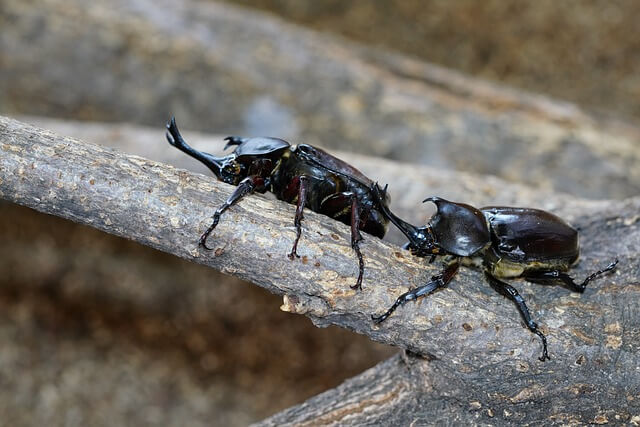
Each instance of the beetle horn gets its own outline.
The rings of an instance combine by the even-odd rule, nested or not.
[[[208,153],[198,151],[187,144],[179,131],[174,117],[172,117],[166,126],[167,128],[166,136],[168,143],[205,164],[218,178],[220,178],[223,164],[227,157],[216,157]]]
[[[399,218],[385,207],[381,208],[394,225],[396,225],[409,240],[409,249],[418,249],[426,246],[430,246],[431,239],[427,227],[417,227]]]
[[[425,246],[425,243],[430,242],[428,234],[427,227],[417,227],[410,224],[393,214],[389,209],[384,202],[388,185],[385,185],[384,189],[380,189],[377,183],[374,183],[371,188],[372,192],[378,203],[379,208],[392,223],[401,230],[404,235],[409,239],[411,248],[420,248]]]
[[[442,200],[441,198],[436,196],[431,196],[433,197],[429,197],[423,200],[422,203],[431,202],[437,203],[438,202]]]
[[[227,150],[230,146],[239,145],[243,143],[246,139],[241,137],[235,136],[229,136],[224,139],[225,142],[226,140],[226,144],[223,150]]]

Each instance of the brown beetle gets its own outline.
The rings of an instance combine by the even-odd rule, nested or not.
[[[279,199],[296,205],[295,221],[296,235],[289,258],[298,257],[297,247],[301,234],[301,225],[304,207],[325,215],[351,226],[351,245],[359,260],[359,274],[353,289],[361,289],[365,264],[358,244],[362,239],[360,230],[380,238],[386,233],[388,219],[380,209],[380,204],[388,206],[389,198],[385,191],[379,192],[374,200],[371,191],[373,182],[354,167],[316,147],[304,144],[293,146],[285,140],[268,137],[246,138],[233,136],[227,137],[225,149],[231,146],[237,146],[231,154],[220,157],[198,151],[189,146],[182,137],[173,117],[167,125],[166,137],[170,144],[205,164],[219,180],[237,187],[225,203],[215,211],[212,223],[199,239],[199,244],[207,250],[206,240],[217,225],[222,213],[245,196],[254,192],[264,193],[270,191]]]
[[[532,318],[524,300],[513,286],[499,279],[521,277],[532,282],[562,285],[573,291],[582,293],[589,282],[598,276],[615,268],[618,263],[617,259],[606,267],[591,274],[582,283],[577,283],[566,272],[577,262],[579,255],[578,231],[558,217],[546,211],[529,208],[501,207],[488,207],[477,209],[467,204],[451,202],[436,196],[423,201],[436,203],[437,211],[425,227],[416,227],[395,216],[386,205],[381,204],[381,210],[409,239],[407,246],[416,256],[431,257],[431,261],[438,255],[446,255],[446,265],[442,273],[434,277],[426,284],[399,296],[391,307],[383,315],[371,317],[377,323],[381,323],[391,315],[400,305],[428,294],[447,285],[456,274],[461,263],[482,268],[491,287],[515,303],[528,328],[541,338],[543,346],[541,361],[549,359],[546,338]],[[373,193],[382,200],[382,192],[375,183],[372,187]]]

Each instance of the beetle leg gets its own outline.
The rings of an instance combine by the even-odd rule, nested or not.
[[[420,297],[428,295],[438,289],[445,287],[452,279],[458,271],[459,264],[457,260],[455,260],[445,268],[445,270],[440,274],[432,277],[430,282],[424,285],[405,293],[398,297],[394,303],[385,313],[380,316],[371,316],[373,321],[378,324],[387,319],[399,306],[404,304],[409,301],[415,300]]]
[[[208,250],[213,250],[205,244],[208,237],[218,224],[221,214],[248,194],[252,193],[255,190],[256,186],[259,186],[263,178],[259,176],[250,176],[242,180],[230,196],[215,212],[213,216],[213,222],[201,236],[199,240],[199,245]]]
[[[557,270],[533,272],[525,273],[525,278],[532,282],[554,282],[566,285],[566,287],[575,292],[583,293],[590,281],[601,275],[614,269],[620,260],[616,259],[606,267],[591,274],[581,283],[576,283],[572,277],[566,273]]]
[[[527,326],[530,330],[541,338],[543,346],[543,353],[539,360],[544,361],[550,358],[547,351],[547,341],[545,335],[539,330],[536,322],[532,320],[531,316],[524,300],[513,286],[494,277],[487,272],[484,272],[492,288],[515,303]]]
[[[363,240],[362,236],[359,229],[360,219],[360,209],[357,197],[353,194],[351,194],[351,248],[355,251],[358,258],[359,266],[359,274],[355,285],[351,286],[351,289],[362,289],[362,283],[364,271],[364,261],[359,246],[359,242]]]
[[[340,192],[327,197],[322,202],[319,212],[350,225],[351,233],[351,246],[358,258],[359,268],[359,272],[356,284],[350,287],[353,289],[362,289],[361,283],[362,283],[364,271],[364,262],[362,254],[360,250],[359,243],[363,238],[360,232],[361,219],[366,223],[369,210],[364,210],[364,218],[361,218],[362,208],[356,195],[351,192]]]
[[[297,252],[297,247],[299,240],[301,236],[301,222],[303,218],[303,210],[306,203],[307,197],[307,193],[308,177],[303,175],[303,176],[298,177],[299,183],[298,188],[298,192],[296,208],[296,212],[294,222],[296,229],[296,237],[291,251],[287,256],[292,260],[296,257],[300,258]]]

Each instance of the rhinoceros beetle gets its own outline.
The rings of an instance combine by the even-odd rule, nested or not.
[[[230,155],[218,157],[194,149],[187,144],[179,132],[174,117],[167,124],[166,138],[170,144],[205,164],[219,180],[237,187],[224,204],[215,211],[212,223],[200,237],[199,245],[210,251],[205,241],[217,225],[222,213],[245,196],[254,192],[264,193],[270,191],[279,199],[296,205],[295,221],[296,235],[289,258],[299,257],[297,247],[301,234],[301,223],[305,207],[351,226],[351,245],[359,260],[359,275],[353,289],[360,289],[364,271],[364,261],[358,244],[362,239],[360,230],[380,238],[385,235],[388,220],[379,207],[388,205],[389,198],[386,192],[378,191],[374,200],[371,191],[373,182],[354,167],[316,147],[304,144],[293,146],[283,139],[267,137],[246,138],[234,136],[227,137],[225,149],[231,146],[237,146]]]
[[[401,295],[387,311],[379,316],[372,315],[372,320],[377,323],[383,322],[402,304],[429,294],[448,285],[457,272],[460,264],[482,268],[488,281],[492,288],[515,303],[529,330],[541,338],[543,347],[541,362],[549,358],[546,338],[531,315],[524,300],[514,287],[498,278],[523,278],[528,281],[545,284],[560,284],[572,291],[582,293],[590,281],[606,272],[613,270],[618,263],[617,259],[604,268],[591,274],[579,284],[565,272],[578,261],[579,253],[578,232],[562,219],[546,211],[530,208],[505,207],[497,206],[478,209],[466,204],[453,202],[437,197],[429,197],[422,202],[433,202],[438,209],[425,227],[416,227],[395,216],[386,205],[380,205],[385,216],[398,227],[409,240],[407,247],[417,256],[434,258],[440,255],[446,256],[445,269],[426,284]],[[380,190],[376,183],[371,188],[375,197],[383,197]]]

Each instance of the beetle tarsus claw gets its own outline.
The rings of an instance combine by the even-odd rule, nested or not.
[[[543,351],[542,356],[538,358],[539,360],[543,362],[546,360],[550,360],[550,358],[548,354],[546,337],[538,328],[534,321],[533,325],[536,327],[532,331],[541,338],[543,346]]]
[[[199,246],[203,247],[205,249],[210,251],[214,249],[212,248],[211,248],[206,245],[206,241],[209,236],[216,227],[218,225],[219,219],[219,215],[217,212],[215,216],[214,214],[213,222],[201,236],[199,240]]]
[[[198,245],[206,250],[210,250],[209,251],[213,250],[213,248],[211,248],[206,245],[206,241],[210,234],[213,229],[213,227],[209,227],[211,228],[204,232],[199,239],[198,244]]]
[[[364,261],[359,247],[358,242],[362,240],[362,236],[358,236],[358,239],[352,243],[352,248],[356,253],[358,259],[359,265],[359,271],[357,280],[355,285],[349,287],[352,289],[357,290],[362,290],[362,285],[364,270]]]
[[[371,317],[372,321],[376,324],[379,324],[386,319],[386,316],[384,314],[380,316],[371,315]]]
[[[214,249],[212,248],[207,246],[206,243],[206,236],[202,236],[199,241],[199,246],[205,249],[206,250],[211,251]]]

